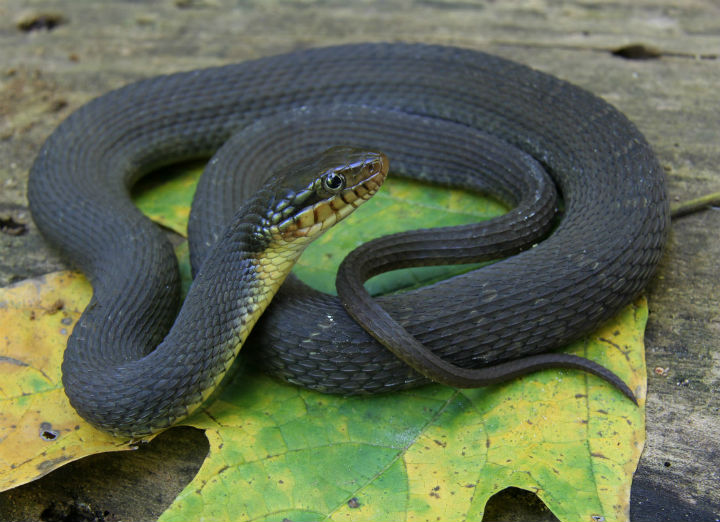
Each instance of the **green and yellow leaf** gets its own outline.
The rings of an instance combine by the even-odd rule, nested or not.
[[[579,371],[546,370],[497,387],[461,391],[439,385],[368,398],[347,398],[324,395],[284,384],[243,369],[214,401],[186,422],[204,430],[211,444],[209,455],[195,478],[161,517],[163,521],[186,520],[481,520],[489,497],[510,485],[535,492],[561,521],[628,520],[630,482],[644,443],[644,413],[603,381]],[[31,481],[70,461],[93,453],[131,448],[127,444],[95,430],[74,413],[63,393],[59,367],[67,338],[92,292],[82,275],[62,271],[0,290],[0,490]],[[336,267],[348,250],[370,238],[402,229],[462,223],[501,213],[498,204],[456,191],[439,190],[411,182],[394,180],[358,212],[311,247],[295,271],[318,288],[331,291]],[[648,309],[641,298],[588,338],[573,344],[566,351],[592,358],[619,374],[644,403],[645,379],[643,335]],[[153,217],[184,234],[189,198],[197,171],[188,171],[173,180],[172,198],[167,198],[165,184],[137,196],[141,206]],[[436,269],[370,281],[376,293],[416,285],[440,277]]]

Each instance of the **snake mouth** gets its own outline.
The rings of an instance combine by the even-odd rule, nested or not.
[[[377,193],[387,177],[389,169],[389,160],[385,154],[378,152],[365,152],[361,167],[355,167],[355,171],[347,176],[349,182],[341,191],[317,202],[300,212],[284,223],[278,226],[287,242],[300,237],[313,239],[346,217]]]

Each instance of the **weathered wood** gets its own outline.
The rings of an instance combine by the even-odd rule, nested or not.
[[[88,99],[135,79],[161,73],[232,62],[304,47],[355,41],[402,40],[460,45],[497,53],[576,83],[605,98],[627,114],[650,140],[667,172],[671,199],[684,200],[720,190],[720,7],[710,1],[646,0],[637,2],[528,0],[511,2],[476,2],[468,0],[389,0],[385,2],[250,2],[237,5],[225,0],[181,0],[157,2],[24,1],[7,0],[0,5],[0,262],[0,285],[65,267],[39,236],[30,219],[25,194],[27,171],[43,140],[64,117]],[[720,240],[720,211],[712,210],[676,221],[667,254],[649,292],[651,312],[646,339],[649,376],[646,449],[633,485],[633,520],[716,520],[719,512],[720,414]],[[160,513],[195,472],[207,448],[194,431],[182,429],[169,432],[136,455],[146,466],[120,464],[127,454],[101,456],[90,463],[76,462],[36,483],[0,495],[0,519],[37,520],[50,503],[84,502],[94,510],[110,512],[123,520],[145,520]],[[629,49],[627,55],[650,58],[632,61],[611,52],[637,42],[651,49]],[[106,487],[125,481],[143,483],[141,488]],[[180,445],[191,449],[186,458],[177,452]],[[167,473],[180,477],[169,488]],[[507,517],[495,506],[491,511],[499,518]],[[521,498],[510,493],[506,505]],[[548,513],[535,513],[537,519],[547,519]]]

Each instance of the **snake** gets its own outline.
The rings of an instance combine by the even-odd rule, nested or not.
[[[178,423],[207,399],[232,364],[247,331],[237,325],[258,323],[244,342],[249,357],[268,372],[291,383],[327,393],[370,394],[411,388],[434,380],[461,386],[493,384],[546,366],[582,368],[613,383],[629,396],[618,377],[588,360],[551,351],[591,332],[634,299],[651,279],[666,242],[669,218],[663,171],[646,139],[622,113],[589,91],[512,61],[471,49],[424,44],[368,43],[308,49],[229,65],[152,77],[103,94],[72,113],[47,139],[31,168],[27,193],[33,218],[43,235],[90,277],[94,295],[70,335],[63,362],[63,383],[72,406],[93,425],[117,435],[142,436]],[[274,283],[239,253],[246,250],[259,259],[287,258],[267,240],[272,234],[237,221],[238,214],[252,215],[267,227],[275,219],[295,219],[284,213],[295,196],[326,179],[328,154],[335,160],[334,173],[358,168],[358,162],[337,159],[338,150],[361,155],[359,171],[384,173],[388,157],[392,174],[488,193],[515,208],[477,228],[458,228],[459,247],[436,240],[456,232],[426,230],[368,244],[349,256],[338,273],[338,297],[314,290],[290,274],[288,261]],[[195,193],[188,228],[194,281],[181,310],[177,264],[169,240],[132,203],[129,190],[142,176],[167,164],[212,156]],[[362,282],[376,273],[422,263],[422,257],[456,264],[475,257],[470,239],[499,246],[492,255],[507,258],[416,290],[372,298],[363,294]],[[294,165],[313,165],[313,183],[293,190],[273,179]],[[323,199],[324,212],[300,207],[297,219],[320,221],[340,199]],[[232,293],[223,281],[243,278],[262,293]],[[545,184],[557,189],[559,200],[547,195]],[[415,348],[402,348],[409,337]]]

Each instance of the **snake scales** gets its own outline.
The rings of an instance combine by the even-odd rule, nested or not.
[[[563,218],[549,237],[536,246],[494,264],[412,292],[378,298],[378,302],[407,331],[436,354],[457,365],[478,367],[549,351],[592,330],[635,297],[647,283],[661,255],[669,222],[663,174],[646,140],[622,114],[589,92],[502,58],[459,48],[406,44],[360,44],[308,50],[239,64],[147,79],[103,95],[72,114],[48,139],[31,170],[29,198],[34,217],[41,230],[92,277],[94,300],[76,326],[67,349],[84,355],[63,368],[77,395],[87,394],[134,416],[142,428],[149,422],[135,404],[182,393],[175,388],[157,390],[166,373],[189,360],[160,361],[151,354],[176,318],[179,280],[171,247],[160,232],[132,206],[127,190],[141,175],[159,166],[189,158],[208,157],[240,129],[249,129],[242,141],[253,146],[234,157],[251,169],[238,177],[225,176],[226,159],[213,162],[224,167],[206,172],[196,194],[189,227],[193,266],[197,270],[245,196],[261,184],[267,173],[286,162],[340,141],[380,148],[389,155],[393,172],[494,193],[520,207],[527,198],[538,204],[537,192],[516,179],[514,173],[504,182],[497,173],[468,182],[467,172],[484,157],[477,149],[517,148],[514,170],[546,169],[563,198]],[[289,381],[330,393],[372,393],[414,386],[427,380],[385,349],[348,316],[338,299],[315,291],[289,278],[249,339],[257,359],[273,373]],[[526,222],[528,218],[512,212],[498,220],[503,229]],[[154,382],[136,387],[141,366]],[[501,163],[494,172],[513,169]],[[304,125],[304,115],[315,123]]]

